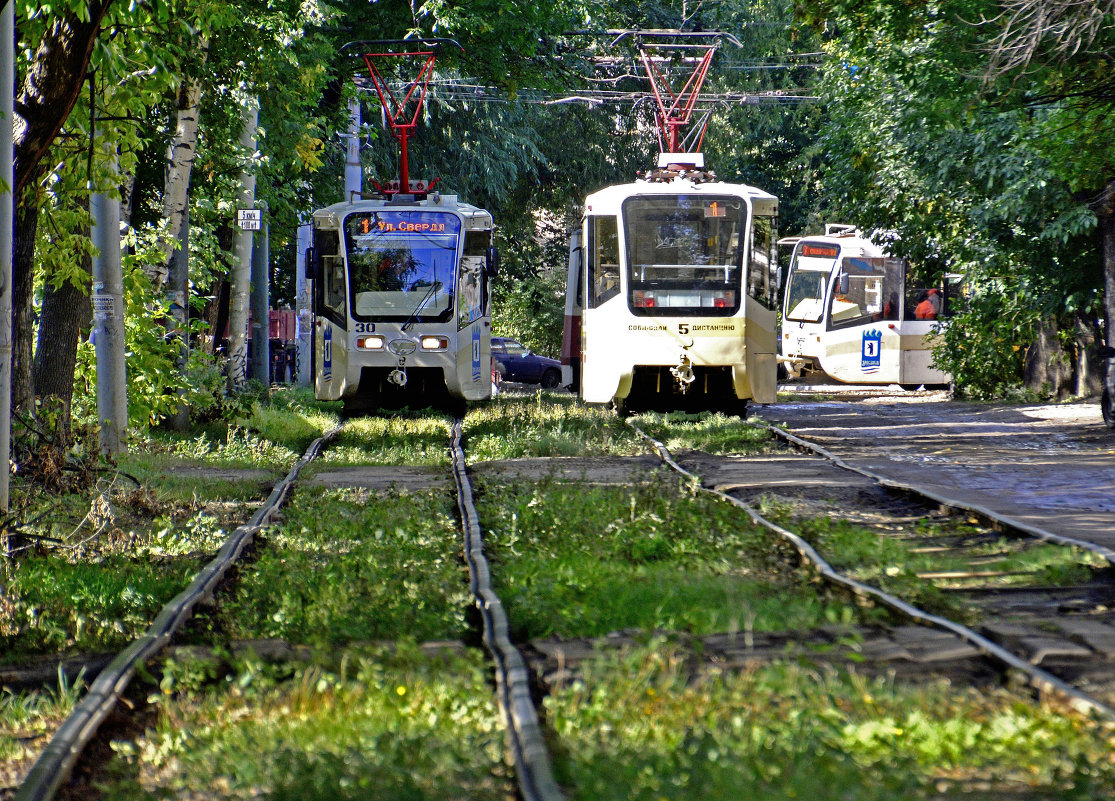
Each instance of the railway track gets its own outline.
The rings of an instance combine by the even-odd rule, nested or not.
[[[167,604],[142,637],[132,643],[100,671],[69,717],[62,722],[13,796],[16,801],[43,801],[67,795],[63,787],[98,734],[98,730],[111,717],[117,728],[134,703],[127,698],[135,674],[152,670],[161,653],[176,640],[199,606],[216,603],[239,559],[265,529],[281,518],[283,504],[296,486],[300,474],[336,439],[343,425],[316,439],[249,521],[234,531],[214,559],[194,578],[189,587]],[[491,574],[485,554],[462,441],[461,420],[454,421],[449,432],[452,472],[463,536],[461,545],[469,572],[470,591],[483,626],[481,638],[491,657],[499,707],[505,723],[507,748],[515,767],[518,795],[526,801],[557,801],[564,797],[553,778],[549,755],[539,726],[538,715],[531,696],[530,678],[521,656],[509,639],[507,617],[492,587]],[[77,798],[97,780],[97,766],[87,764]],[[279,658],[293,658],[299,648],[281,647]],[[314,658],[303,652],[301,658]]]
[[[1064,585],[1026,582],[1025,571],[999,569],[988,550],[1027,551],[1022,540],[1007,536],[1011,521],[984,514],[980,527],[970,522],[976,511],[966,507],[944,510],[945,499],[904,486],[882,487],[878,476],[852,472],[821,453],[787,450],[761,457],[725,457],[694,451],[671,453],[651,436],[648,450],[685,477],[677,505],[697,483],[731,504],[745,525],[763,525],[815,564],[814,573],[868,604],[888,603],[910,622],[855,626],[843,621],[805,631],[752,631],[750,624],[723,626],[703,634],[688,634],[683,626],[621,628],[601,634],[572,626],[559,636],[538,635],[522,612],[533,612],[529,584],[517,571],[525,553],[574,536],[533,530],[527,513],[539,503],[538,488],[572,483],[570,498],[610,483],[631,498],[630,519],[623,513],[592,537],[638,548],[634,562],[653,565],[665,550],[655,514],[637,514],[636,501],[674,490],[651,465],[652,457],[595,457],[584,460],[540,459],[530,464],[526,479],[510,462],[466,468],[465,431],[458,420],[448,437],[458,522],[476,625],[461,640],[486,646],[513,775],[495,778],[501,793],[555,801],[576,785],[561,703],[590,691],[602,674],[591,665],[610,655],[653,646],[661,637],[679,666],[682,688],[725,673],[748,673],[757,663],[802,660],[814,665],[850,666],[866,675],[914,678],[947,676],[959,684],[984,687],[1027,682],[1041,695],[1088,715],[1115,718],[1109,666],[1115,659],[1115,626],[1103,609],[1112,587],[1105,569]],[[188,591],[174,600],[142,641],[102,672],[72,718],[62,726],[14,798],[53,799],[118,698],[127,698],[127,683],[139,665],[167,643],[194,607],[213,596],[215,583],[229,568],[209,566]],[[795,527],[804,520],[841,518],[878,535],[902,540],[924,553],[947,553],[963,570],[921,570],[917,580],[934,584],[964,616],[963,624],[935,611],[922,611],[896,593],[839,573]],[[247,525],[233,534],[225,550],[240,552],[263,525],[285,516],[279,508],[297,482],[299,474],[337,435],[316,442]],[[320,485],[376,487],[367,473],[347,478],[323,469],[314,475]],[[494,497],[511,488],[524,495],[518,514],[501,514]],[[421,485],[420,469],[393,468],[393,481]],[[568,579],[579,588],[599,580],[588,573]],[[910,522],[929,520],[936,525],[930,533],[913,530]],[[572,509],[553,513],[573,533]],[[714,550],[730,530],[718,531],[703,546]],[[554,556],[554,576],[567,574],[564,557]],[[283,650],[283,659],[302,648],[296,644]],[[790,438],[793,449],[806,447],[804,440]],[[765,502],[775,513],[756,511]]]
[[[1080,712],[1115,719],[1115,674],[1109,665],[1115,653],[1115,614],[1107,606],[1115,597],[1115,576],[1109,566],[1114,555],[1106,547],[1050,533],[987,510],[871,472],[857,471],[828,452],[788,432],[769,426],[771,434],[828,462],[835,471],[851,471],[866,481],[846,482],[839,493],[847,497],[850,483],[859,502],[850,517],[869,524],[882,536],[895,536],[905,523],[933,513],[940,519],[952,516],[970,525],[965,533],[916,537],[921,552],[948,551],[952,561],[967,562],[966,569],[919,572],[918,579],[950,586],[949,591],[964,596],[964,622],[925,610],[895,594],[833,567],[791,521],[781,525],[763,516],[747,499],[786,490],[785,476],[795,474],[794,489],[827,487],[829,492],[842,481],[823,467],[804,465],[799,459],[751,460],[735,473],[724,465],[732,460],[694,454],[675,458],[663,444],[636,427],[672,469],[702,484],[703,488],[740,508],[751,519],[788,540],[825,580],[886,605],[917,624],[931,627],[949,636],[929,638],[933,650],[920,655],[924,667],[957,672],[957,663],[983,658],[1024,679],[1040,692],[1054,694]],[[1067,586],[1036,583],[1023,579],[1006,587],[993,584],[1011,574],[993,568],[1013,550],[1025,549],[1035,541],[1081,550],[1104,559],[1106,566],[1087,579]],[[895,667],[926,647],[926,631],[904,627],[872,632],[872,642],[859,651]],[[835,504],[821,512],[830,518],[842,514]],[[974,512],[983,519],[982,531],[970,526]],[[989,557],[985,546],[990,544],[996,553]],[[960,673],[980,672],[967,666]],[[695,470],[716,476],[703,478]]]

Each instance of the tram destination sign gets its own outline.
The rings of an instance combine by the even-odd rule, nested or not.
[[[262,224],[262,209],[237,209],[237,224],[243,230],[261,230]]]

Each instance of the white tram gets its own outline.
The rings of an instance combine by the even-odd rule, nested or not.
[[[824,235],[802,237],[794,243],[784,294],[779,358],[791,379],[819,373],[843,383],[896,384],[908,386],[947,384],[951,376],[932,365],[931,334],[944,323],[955,288],[947,282],[936,286],[922,286],[915,282],[906,260],[889,257],[884,248],[852,226],[829,224]]]
[[[491,393],[489,283],[497,267],[492,241],[493,219],[489,212],[459,201],[455,196],[432,193],[421,199],[406,195],[338,203],[313,213],[313,247],[308,261],[314,282],[313,369],[317,399],[344,401],[346,414],[377,408],[443,406],[459,412],[465,401],[488,399]]]
[[[777,198],[751,186],[722,182],[702,168],[700,153],[663,154],[659,170],[636,182],[608,187],[588,196],[581,228],[571,236],[563,355],[563,380],[590,403],[611,403],[622,413],[636,409],[720,410],[743,414],[749,401],[774,403],[777,386],[775,298],[779,281],[777,262]]]

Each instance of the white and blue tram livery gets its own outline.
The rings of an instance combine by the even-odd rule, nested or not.
[[[779,358],[791,379],[822,375],[843,383],[892,384],[911,386],[948,384],[951,376],[934,365],[931,350],[935,331],[946,322],[957,287],[948,280],[928,287],[918,280],[907,261],[887,255],[885,246],[849,225],[828,224],[825,235],[804,236],[796,240],[789,265],[784,296]]]
[[[347,413],[383,408],[442,406],[460,411],[466,401],[485,400],[491,395],[489,281],[495,276],[496,262],[492,241],[493,221],[490,212],[459,201],[455,196],[433,193],[421,199],[406,195],[341,202],[316,211],[313,216],[313,247],[308,262],[314,283],[314,388],[318,400],[343,400]]]
[[[771,403],[775,401],[777,352],[775,298],[779,280],[777,261],[777,198],[751,186],[722,182],[699,168],[700,154],[662,154],[662,168],[641,181],[608,187],[588,196],[581,228],[571,239],[563,361],[564,379],[587,403],[613,403],[618,410],[651,409],[719,410],[743,414],[749,401]]]

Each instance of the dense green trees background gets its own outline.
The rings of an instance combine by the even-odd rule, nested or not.
[[[1115,91],[1115,18],[1111,1],[945,0],[914,5],[890,0],[781,0],[697,2],[470,0],[296,2],[292,0],[15,0],[18,38],[15,404],[29,413],[44,396],[58,397],[65,412],[90,409],[88,196],[121,185],[128,226],[130,397],[134,425],[151,425],[173,412],[181,388],[199,415],[227,401],[210,353],[193,353],[191,380],[171,368],[176,351],[158,334],[168,314],[161,283],[167,257],[182,247],[172,223],[169,156],[187,94],[197,102],[196,152],[188,166],[189,260],[194,325],[217,325],[229,273],[238,177],[245,166],[257,175],[257,197],[269,207],[276,302],[293,302],[296,228],[309,210],[341,199],[347,99],[359,96],[365,121],[362,156],[367,179],[393,175],[396,145],[378,125],[378,100],[357,79],[364,67],[345,42],[421,35],[454,38],[463,48],[444,51],[413,153],[412,176],[440,177],[444,187],[496,214],[503,265],[493,324],[552,354],[560,341],[565,239],[586,193],[653,166],[658,147],[629,40],[602,35],[609,28],[682,28],[726,31],[707,85],[713,116],[704,144],[707,162],[723,178],[761,186],[781,198],[783,236],[818,230],[829,220],[895,232],[900,250],[928,273],[962,273],[972,287],[966,310],[944,337],[939,359],[969,396],[1006,395],[1022,390],[1053,397],[1093,390],[1100,365],[1088,352],[1115,313],[1115,144],[1110,114]],[[259,150],[249,154],[236,147],[244,97],[260,98]],[[67,321],[66,338],[37,338],[36,319]],[[612,100],[572,100],[603,90],[616,93]]]

